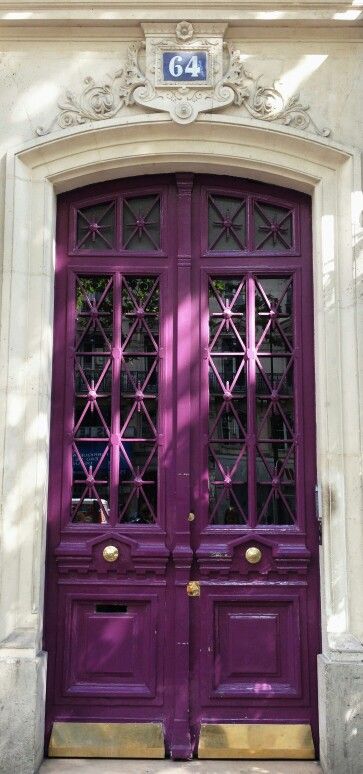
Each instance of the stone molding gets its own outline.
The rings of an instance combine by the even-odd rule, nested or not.
[[[353,9],[341,0],[303,0],[298,4],[293,0],[284,0],[283,9],[277,0],[273,0],[267,4],[265,0],[239,0],[237,9],[235,0],[228,0],[222,3],[217,0],[199,0],[198,4],[190,0],[186,0],[181,4],[176,0],[165,0],[158,8],[157,14],[159,21],[179,21],[182,15],[191,21],[210,20],[245,23],[250,22],[263,28],[269,21],[295,25],[297,20],[303,24],[328,24],[339,28],[346,24],[353,25],[361,16],[361,2],[355,3]],[[155,3],[151,0],[143,0],[136,4],[128,0],[81,0],[77,2],[70,0],[39,0],[35,3],[31,0],[0,0],[0,22],[9,25],[31,25],[35,23],[44,24],[49,22],[67,24],[80,22],[112,26],[118,22],[122,24],[139,22],[155,19]]]
[[[301,102],[299,92],[285,99],[276,82],[265,86],[263,76],[250,73],[245,67],[242,53],[224,40],[226,24],[194,24],[181,20],[177,25],[162,23],[148,23],[142,25],[146,40],[131,43],[128,48],[125,63],[103,82],[87,76],[78,92],[67,90],[58,102],[58,112],[47,128],[39,127],[36,131],[39,136],[48,134],[57,126],[63,129],[75,126],[83,127],[88,122],[115,118],[124,109],[137,105],[148,110],[168,113],[171,119],[180,124],[191,124],[202,113],[219,111],[234,106],[248,114],[251,119],[272,123],[277,122],[326,137],[331,134],[330,129],[319,127],[310,114],[310,106]],[[178,54],[174,59],[182,60],[180,54],[197,63],[197,54],[205,57],[205,76],[203,80],[195,79],[171,80],[165,77],[162,58],[170,52]]]

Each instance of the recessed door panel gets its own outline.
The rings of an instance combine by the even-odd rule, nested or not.
[[[312,756],[311,728],[317,741],[316,656],[319,647],[318,534],[314,511],[315,465],[313,343],[310,202],[307,196],[242,180],[182,174],[111,182],[61,195],[58,216],[45,648],[49,653],[47,700],[47,738],[53,755],[63,755],[67,738],[77,740],[78,755],[83,734],[95,733],[101,741],[110,733],[118,756],[123,754],[118,734],[150,722],[150,729],[163,729],[166,753],[173,758],[218,757],[242,751],[256,735],[259,754],[290,755],[285,729],[291,726],[294,755],[301,739],[305,755]],[[253,734],[252,724],[264,725],[271,741],[264,749],[262,736]],[[244,743],[239,745],[232,725],[245,724]],[[97,752],[90,736],[84,742],[84,755]]]

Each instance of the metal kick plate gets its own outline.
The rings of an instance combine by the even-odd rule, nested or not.
[[[92,723],[54,722],[48,752],[48,757],[75,758],[148,758],[161,759],[165,757],[164,735],[162,723]]]
[[[315,759],[315,753],[310,724],[201,724],[198,752],[198,758],[203,759],[290,759],[311,760]]]

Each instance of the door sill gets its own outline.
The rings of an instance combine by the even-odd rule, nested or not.
[[[202,724],[200,732],[198,751],[198,759],[289,759],[312,760],[316,758],[310,724]]]

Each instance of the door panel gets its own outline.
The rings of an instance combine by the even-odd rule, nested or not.
[[[283,755],[283,724],[306,743],[306,729],[312,727],[316,741],[316,654],[319,647],[317,537],[314,509],[315,482],[311,249],[308,197],[233,179],[194,177],[186,174],[103,184],[60,196],[58,217],[54,355],[45,646],[49,653],[47,700],[47,738],[52,732],[51,755],[65,755],[67,736],[82,738],[75,725],[84,722],[85,734],[108,732],[147,722],[164,731],[166,755],[187,759],[197,752],[202,727],[201,756],[208,757],[209,725],[214,722],[221,756],[220,738],[235,738],[229,724],[261,724]],[[88,737],[79,755],[96,750]],[[271,724],[281,725],[281,735],[271,732]],[[122,755],[117,739],[111,747]],[[260,756],[269,750],[259,744]]]

